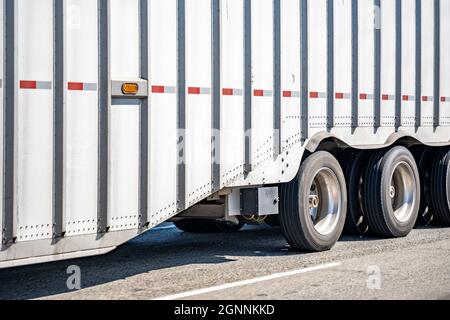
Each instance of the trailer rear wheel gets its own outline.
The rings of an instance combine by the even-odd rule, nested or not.
[[[450,226],[450,151],[445,149],[437,151],[433,163],[431,173],[431,186],[430,190],[431,206],[437,223],[447,226]]]
[[[338,161],[329,152],[317,152],[308,157],[301,167],[298,176],[291,182],[281,186],[281,206],[280,223],[285,236],[289,244],[296,250],[314,252],[330,250],[336,243],[342,234],[345,222],[347,207],[347,194],[344,174]]]
[[[404,147],[398,146],[386,152],[382,151],[376,152],[372,157],[367,168],[366,179],[364,186],[364,205],[370,228],[376,235],[384,237],[404,237],[408,235],[415,225],[419,213],[420,199],[420,179],[418,169],[414,158],[410,151]]]
[[[367,219],[363,210],[362,199],[362,192],[364,181],[364,175],[363,173],[370,153],[366,151],[352,150],[345,154],[343,161],[344,165],[343,164],[348,194],[348,204],[347,217],[344,229],[344,233],[349,235],[360,236],[367,234],[369,230]]]
[[[431,206],[431,197],[430,199],[431,191],[430,192],[431,184],[431,171],[433,163],[435,156],[435,149],[427,147],[425,149],[421,148],[417,150],[414,154],[418,165],[421,183],[421,201],[419,215],[417,222],[417,225],[423,225],[427,226],[431,224],[434,219],[434,215],[433,210]]]

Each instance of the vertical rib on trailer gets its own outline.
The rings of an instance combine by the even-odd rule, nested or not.
[[[3,200],[3,206],[2,211],[3,217],[2,222],[3,236],[2,243],[7,246],[12,244],[16,241],[17,235],[16,225],[17,221],[17,212],[15,207],[16,163],[16,155],[17,151],[16,144],[17,131],[16,110],[15,72],[16,68],[15,51],[15,42],[16,32],[15,28],[16,12],[16,0],[4,0],[4,97],[4,133],[3,131],[4,147],[3,176],[4,177]]]
[[[281,5],[280,0],[273,0],[273,8],[274,22],[273,26],[274,30],[274,67],[273,71],[274,79],[274,95],[273,99],[274,105],[274,133],[273,140],[274,146],[273,151],[275,160],[281,152]]]
[[[309,119],[308,92],[309,88],[308,81],[308,18],[308,0],[301,0],[300,9],[301,39],[300,43],[301,47],[300,49],[301,61],[301,124],[301,137],[303,141],[307,140],[309,137]]]
[[[352,63],[352,91],[351,95],[352,105],[352,128],[357,128],[359,125],[359,100],[358,96],[359,66],[359,48],[358,50],[359,42],[358,35],[359,31],[358,22],[358,0],[352,0]]]
[[[145,228],[149,225],[148,206],[148,195],[149,159],[149,107],[148,98],[143,100],[142,98],[140,112],[140,137],[139,182],[139,228]],[[149,39],[148,0],[139,0],[139,10],[140,46],[140,78],[149,80],[149,56],[148,43]]]
[[[109,229],[109,210],[108,206],[109,174],[109,167],[110,139],[109,130],[111,98],[110,84],[111,80],[110,59],[110,4],[109,0],[98,0],[99,38],[99,154],[98,203],[98,233],[106,233]]]
[[[327,125],[328,129],[334,128],[334,104],[335,100],[334,87],[334,80],[335,76],[334,71],[334,0],[327,0],[327,64],[327,69],[328,67],[327,76]]]
[[[54,55],[54,68],[53,72],[54,94],[54,99],[53,103],[54,111],[54,143],[53,183],[53,238],[58,239],[64,237],[65,233],[65,220],[63,204],[64,167],[64,86],[65,81],[64,68],[64,2],[59,0],[53,0],[53,19]]]
[[[416,128],[420,127],[422,123],[422,112],[421,108],[422,104],[422,90],[421,86],[422,82],[422,19],[421,0],[416,0],[415,4],[416,18],[416,52],[416,86],[415,90],[416,102]]]
[[[177,73],[178,71],[177,80],[177,109],[177,123],[178,131],[179,135],[178,146],[177,181],[177,208],[179,212],[186,208],[186,165],[185,161],[186,151],[185,149],[186,145],[186,68],[186,48],[185,39],[186,35],[185,24],[185,0],[177,0]]]
[[[440,43],[440,38],[441,40],[440,31],[441,27],[440,26],[440,0],[435,0],[434,3],[434,122],[434,127],[440,126],[440,50],[441,52]]]
[[[395,103],[396,109],[395,126],[397,130],[402,124],[402,109],[401,111],[402,103],[402,75],[401,77],[402,69],[402,64],[401,66],[402,60],[402,5],[401,0],[396,0],[396,88]]]
[[[251,0],[244,0],[244,118],[245,152],[245,156],[244,173],[247,174],[252,171],[252,132],[251,134],[252,126],[252,23],[251,4]]]
[[[381,25],[374,25],[374,43],[375,41],[374,47],[375,51],[374,56],[374,66],[375,70],[374,75],[375,75],[374,80],[374,127],[377,128],[381,126]],[[378,10],[381,19],[381,0],[374,0],[374,5],[376,10]]]
[[[220,0],[212,0],[211,11],[212,9],[211,20],[212,60],[212,120],[212,179],[211,183],[213,192],[219,191],[221,184],[220,170],[221,148],[220,136],[221,122],[221,58],[220,17]]]

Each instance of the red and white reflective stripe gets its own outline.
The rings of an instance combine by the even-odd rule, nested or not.
[[[68,82],[68,90],[71,91],[97,91],[97,83],[93,83],[75,82]]]
[[[360,100],[374,100],[374,95],[372,94],[362,93],[361,92],[359,96]]]
[[[403,95],[402,98],[403,101],[413,101],[415,100],[415,96],[407,95]]]
[[[152,86],[151,87],[151,92],[154,93],[158,93],[163,94],[167,93],[168,94],[172,94],[176,93],[176,87],[174,86],[166,86],[154,85]]]
[[[433,102],[434,98],[431,96],[422,96],[422,101],[425,102]]]
[[[19,84],[20,89],[33,89],[51,90],[52,88],[52,82],[50,81],[45,81],[25,80],[21,80]]]
[[[441,97],[441,102],[450,102],[450,97]]]
[[[255,97],[272,97],[273,95],[273,91],[271,90],[267,90],[255,89],[253,94],[254,94]]]
[[[222,90],[222,95],[227,96],[241,96],[243,95],[243,91],[242,89],[224,88]]]
[[[207,95],[211,94],[211,90],[210,88],[202,87],[188,87],[188,94],[191,95]]]
[[[395,95],[385,94],[382,95],[382,100],[385,101],[394,101],[396,97]]]
[[[335,95],[335,99],[340,100],[347,100],[351,99],[351,94],[349,93],[336,92]]]
[[[309,98],[312,99],[323,99],[327,98],[327,93],[325,92],[315,92],[313,91],[309,93]]]
[[[283,97],[286,98],[299,98],[300,96],[300,92],[298,91],[283,91]]]

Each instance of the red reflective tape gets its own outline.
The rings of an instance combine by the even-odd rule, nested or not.
[[[201,91],[200,87],[189,87],[188,90],[188,94],[198,95],[202,92]]]
[[[360,94],[360,99],[363,100],[367,100],[368,99],[368,95],[366,94]]]
[[[426,96],[423,96],[422,99],[423,102],[427,102],[430,101],[430,97]]]
[[[441,97],[441,102],[446,102],[450,101],[450,98],[448,97]]]
[[[344,99],[344,93],[336,93],[335,96],[336,99]]]
[[[290,91],[283,91],[283,97],[287,98],[291,98],[292,96],[292,92]]]
[[[84,90],[84,85],[83,83],[75,82],[69,82],[68,85],[68,90],[73,90],[80,91]]]
[[[403,95],[402,98],[403,101],[409,101],[409,96],[405,95]]]
[[[382,100],[384,101],[388,101],[389,99],[389,95],[385,94],[382,95]]]
[[[165,93],[165,87],[163,86],[152,86],[152,93]]]
[[[310,92],[310,97],[311,99],[315,99],[319,98],[319,93],[317,92]]]
[[[24,80],[20,81],[20,88],[23,89],[36,89],[37,87],[37,81],[31,81]]]
[[[264,90],[254,90],[254,96],[259,97],[263,97],[264,95]]]
[[[224,88],[222,91],[223,95],[228,96],[232,96],[234,94],[234,90],[229,88]]]

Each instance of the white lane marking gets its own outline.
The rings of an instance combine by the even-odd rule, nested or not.
[[[247,280],[221,285],[203,289],[195,290],[183,293],[176,294],[154,299],[152,300],[172,300],[183,299],[191,297],[224,290],[234,288],[245,286],[262,282],[293,276],[321,270],[333,268],[338,267],[342,265],[342,263],[332,263],[306,268],[283,273],[278,273],[270,275]]]

